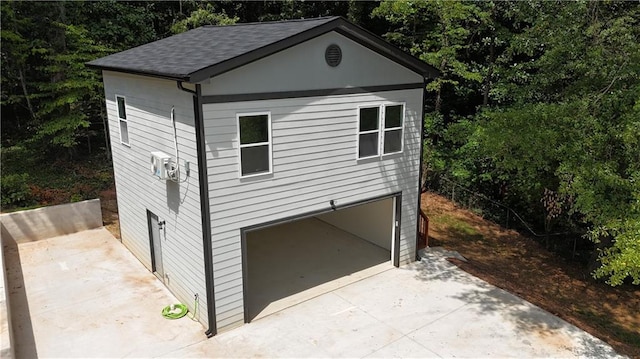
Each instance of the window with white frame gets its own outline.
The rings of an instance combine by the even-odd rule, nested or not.
[[[117,111],[119,120],[120,138],[121,143],[128,146],[129,144],[128,124],[126,110],[126,102],[124,96],[116,96]]]
[[[403,140],[404,106],[401,104],[394,104],[392,105],[384,105],[384,115],[383,120],[384,124],[383,133],[383,154],[387,154],[401,152],[403,148]]]
[[[377,106],[359,107],[358,155],[358,158],[366,158],[375,157],[384,154],[389,154],[401,152],[403,148],[403,136],[404,108],[404,104],[384,104]]]
[[[271,173],[271,125],[270,112],[263,113],[237,114],[238,121],[239,139],[240,173],[241,177]]]
[[[361,107],[359,110],[359,132],[358,143],[359,141],[358,157],[361,158],[373,157],[379,155],[380,119],[380,106],[374,107]]]

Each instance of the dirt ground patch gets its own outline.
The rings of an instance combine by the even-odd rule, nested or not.
[[[429,217],[429,246],[442,246],[450,250],[455,250],[468,259],[467,263],[454,259],[450,260],[464,270],[494,285],[517,295],[575,325],[610,344],[617,352],[640,359],[640,288],[630,285],[613,288],[603,283],[593,280],[580,264],[566,260],[545,249],[543,245],[514,231],[505,229],[467,210],[458,207],[444,197],[431,193],[424,193],[421,202],[422,208]]]
[[[102,191],[99,196],[101,201],[101,207],[102,211],[103,223],[105,227],[115,238],[120,239],[120,229],[117,203],[115,187],[110,189]]]

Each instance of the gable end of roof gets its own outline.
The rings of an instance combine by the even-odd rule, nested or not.
[[[440,74],[436,69],[392,45],[380,37],[340,17],[323,18],[262,23],[254,23],[220,26],[204,26],[190,31],[89,62],[87,66],[99,69],[194,83],[200,82],[274,54],[329,32],[334,31],[403,66],[427,78],[435,78]],[[183,63],[183,57],[187,55],[171,49],[172,44],[180,40],[176,45],[184,46],[183,41],[199,42],[197,46],[203,46],[201,42],[212,31],[220,36],[219,32],[232,31],[246,37],[261,26],[277,27],[282,31],[277,36],[267,37],[264,44],[254,44],[245,50],[234,48],[236,43],[220,43],[222,54],[210,64],[203,62]],[[141,57],[151,58],[150,63],[140,64]],[[157,57],[165,53],[168,58],[158,61]],[[153,63],[159,64],[153,67]]]

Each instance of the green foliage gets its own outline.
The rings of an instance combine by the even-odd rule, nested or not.
[[[599,277],[608,276],[612,285],[620,284],[625,277],[632,277],[635,283],[640,283],[638,264],[640,257],[637,202],[640,149],[637,136],[640,125],[640,113],[637,106],[640,90],[639,8],[615,3],[607,6],[599,3],[522,3],[523,13],[539,12],[519,34],[515,35],[505,58],[511,65],[502,74],[506,75],[496,87],[509,95],[501,100],[510,104],[484,110],[480,115],[477,129],[472,138],[480,144],[479,155],[490,158],[495,166],[494,174],[507,177],[517,194],[528,196],[528,203],[535,203],[546,187],[568,198],[570,212],[579,215],[580,221],[590,229],[590,239],[609,237],[614,239],[613,247],[603,250],[600,259],[603,266],[594,274]]]
[[[84,67],[85,62],[111,52],[109,48],[96,44],[91,35],[82,25],[77,25],[68,21],[67,15],[74,12],[83,4],[62,2],[52,3],[4,2],[1,4],[3,12],[2,79],[3,144],[11,146],[22,142],[39,147],[41,151],[56,153],[61,149],[69,152],[77,146],[79,137],[88,137],[93,135],[89,127],[93,121],[101,124],[101,114],[103,110],[101,74]]]
[[[39,53],[45,61],[46,65],[40,67],[41,73],[46,75],[50,80],[38,84],[40,104],[37,113],[37,117],[50,119],[42,124],[33,137],[36,141],[44,140],[48,143],[65,148],[71,148],[77,145],[77,138],[87,134],[83,131],[89,127],[90,121],[87,109],[99,107],[103,93],[101,79],[97,72],[87,68],[84,63],[97,57],[106,55],[109,50],[105,47],[97,45],[88,37],[88,31],[83,27],[53,22],[53,26],[61,31],[61,37],[64,44],[61,48],[36,48],[32,50]]]
[[[29,175],[25,173],[18,174],[11,174],[3,175],[0,181],[0,189],[1,203],[3,207],[15,207],[27,205],[31,199],[31,192],[29,186]]]
[[[0,49],[1,83],[2,83],[0,101],[3,116],[2,127],[2,140],[5,145],[13,145],[27,138],[30,132],[37,124],[34,107],[32,103],[34,97],[30,92],[34,89],[30,80],[30,75],[34,65],[31,61],[31,49],[35,41],[27,35],[36,32],[37,25],[33,18],[21,16],[20,11],[15,9],[14,2],[0,2],[0,8],[2,28],[0,32],[0,41],[2,45]],[[13,119],[16,115],[21,117],[20,122]]]
[[[441,76],[429,84],[428,89],[436,91],[446,84],[457,85],[460,79],[478,82],[482,81],[482,75],[472,70],[469,64],[460,60],[460,54],[469,48],[473,32],[485,21],[487,15],[476,3],[457,1],[403,1],[385,0],[373,11],[372,16],[383,17],[396,27],[395,31],[388,32],[384,37],[408,49],[412,53],[441,71]]]
[[[603,250],[600,259],[602,266],[594,275],[608,278],[611,284],[619,284],[628,276],[639,282],[638,265],[640,236],[637,231],[640,152],[640,8],[635,4],[619,2],[536,2],[398,1],[383,1],[371,15],[387,20],[391,27],[384,37],[440,70],[442,76],[426,86],[436,96],[425,119],[426,145],[424,156],[428,173],[432,177],[443,175],[462,181],[491,197],[500,192],[501,198],[549,231],[550,206],[541,200],[550,193],[562,204],[552,216],[563,228],[589,232],[590,239],[614,238],[612,247]]]
[[[83,26],[87,31],[93,41],[97,44],[110,48],[111,52],[120,51],[151,42],[157,40],[159,36],[165,35],[168,29],[158,29],[156,23],[162,21],[165,16],[176,16],[171,8],[165,10],[162,3],[147,2],[135,3],[116,1],[112,0],[108,1],[100,1],[82,2],[67,4],[68,18],[74,19],[74,24]]]
[[[630,217],[624,220],[612,220],[607,225],[598,227],[589,234],[595,239],[598,239],[605,235],[609,235],[615,238],[613,246],[603,249],[600,254],[601,267],[596,270],[594,275],[599,278],[608,278],[607,282],[614,286],[622,284],[625,279],[629,278],[633,279],[633,284],[640,285],[640,211],[636,210]],[[640,195],[636,200],[636,202],[640,201]]]
[[[216,13],[212,5],[207,3],[206,6],[197,9],[191,12],[190,16],[175,23],[171,28],[171,32],[175,34],[184,32],[205,25],[228,25],[235,24],[239,19],[236,17],[229,17],[224,12],[220,13]]]
[[[424,147],[423,160],[426,165],[425,168],[425,175],[428,175],[433,172],[438,173],[444,171],[446,164],[446,158],[444,158],[444,151],[440,148],[438,148],[438,144],[433,137],[425,136],[424,143]],[[424,123],[424,130],[425,134],[429,134],[442,132],[443,118],[441,114],[437,112],[432,112],[425,114]]]

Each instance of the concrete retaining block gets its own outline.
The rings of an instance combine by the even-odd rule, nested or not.
[[[40,240],[90,229],[103,227],[101,209],[99,198],[80,202],[71,203],[3,214],[0,215],[0,227],[2,240],[12,240],[17,243],[21,243]]]
[[[0,244],[0,267],[3,273],[0,277],[0,358],[15,358],[15,348],[13,345],[13,332],[10,319],[11,317],[9,297],[9,291],[7,279],[7,272],[5,267],[4,254],[4,245]]]
[[[7,275],[4,258],[4,244],[13,242],[18,243],[31,242],[90,229],[98,228],[103,226],[101,208],[99,198],[85,201],[2,214],[0,214],[0,267],[3,273],[0,277],[0,358],[15,358],[15,353],[9,298]]]

